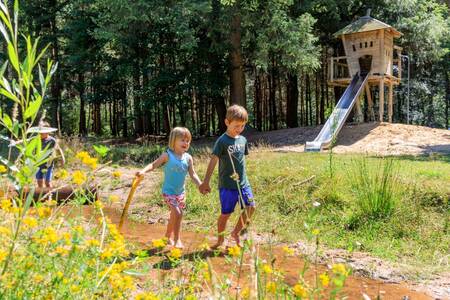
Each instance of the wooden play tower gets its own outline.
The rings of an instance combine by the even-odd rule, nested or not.
[[[387,105],[388,121],[392,123],[393,109],[393,86],[400,84],[402,72],[401,65],[401,54],[402,48],[394,45],[394,39],[400,37],[402,34],[391,26],[371,17],[370,18],[370,9],[366,16],[361,17],[357,20],[334,34],[335,37],[341,38],[344,48],[345,56],[333,57],[330,60],[329,77],[329,84],[344,87],[349,85],[354,75],[358,73],[368,73],[368,79],[364,89],[367,96],[367,108],[370,121],[375,121],[374,106],[374,98],[371,92],[374,88],[378,87],[378,94],[379,120],[381,123],[384,119],[385,101],[385,89],[386,85],[388,89]],[[355,104],[355,109],[356,117],[360,122],[362,117],[361,104],[361,99],[363,99],[363,92]]]

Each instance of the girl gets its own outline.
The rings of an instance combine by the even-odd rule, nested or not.
[[[177,248],[184,248],[180,236],[181,222],[184,210],[186,206],[185,199],[185,178],[188,172],[194,183],[199,187],[201,182],[194,169],[192,157],[187,152],[189,148],[191,140],[191,133],[187,128],[181,127],[176,127],[170,132],[169,141],[169,149],[153,162],[149,164],[136,174],[136,176],[143,176],[146,172],[151,171],[163,165],[164,165],[164,181],[162,189],[163,198],[170,208],[170,216],[165,236],[168,240],[170,245],[174,245]]]

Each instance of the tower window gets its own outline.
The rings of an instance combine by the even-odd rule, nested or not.
[[[370,41],[370,47],[373,47],[373,41]]]
[[[366,41],[365,43],[365,47],[366,49],[368,45]]]
[[[356,50],[356,48],[354,44],[352,46],[354,53]]]
[[[360,48],[362,48],[362,42],[360,42]]]

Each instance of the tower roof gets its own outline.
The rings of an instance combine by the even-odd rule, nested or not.
[[[361,17],[357,20],[335,33],[334,34],[335,38],[340,36],[354,33],[371,31],[384,29],[391,32],[394,36],[398,38],[402,35],[401,33],[391,26],[374,18],[373,18],[368,15]]]

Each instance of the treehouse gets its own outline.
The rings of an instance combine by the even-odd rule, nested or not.
[[[401,65],[401,54],[402,48],[394,45],[394,39],[400,37],[401,33],[391,26],[371,17],[370,18],[369,11],[367,15],[360,18],[334,34],[334,36],[342,40],[343,48],[345,52],[345,56],[332,57],[330,61],[329,76],[329,84],[337,86],[348,86],[355,74],[368,74],[367,82],[363,90],[355,104],[356,115],[359,119],[362,117],[361,106],[361,101],[364,91],[367,96],[367,106],[369,119],[374,120],[374,103],[371,91],[378,87],[378,98],[379,120],[381,123],[384,119],[385,101],[385,92],[386,86],[388,91],[387,112],[389,122],[392,122],[393,108],[393,86],[400,84],[402,72]]]

